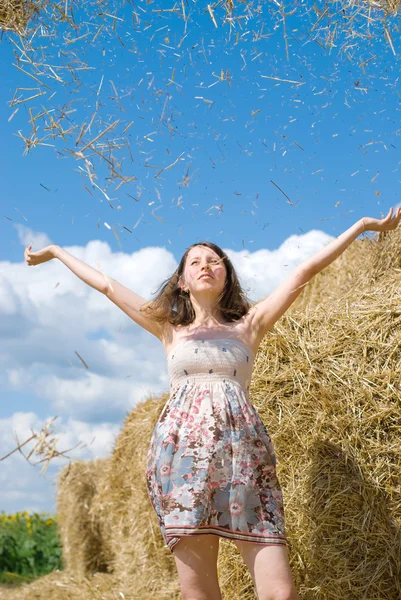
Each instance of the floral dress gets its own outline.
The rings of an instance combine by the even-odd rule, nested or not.
[[[263,544],[286,544],[282,493],[276,473],[276,458],[270,437],[256,410],[249,400],[249,389],[254,359],[253,351],[239,339],[225,338],[221,339],[189,339],[179,342],[167,357],[170,386],[170,397],[165,405],[153,432],[147,457],[146,476],[148,494],[157,516],[162,536],[171,551],[183,535],[212,534],[230,539]]]

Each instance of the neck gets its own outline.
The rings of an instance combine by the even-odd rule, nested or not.
[[[219,321],[216,319],[211,318],[202,320],[199,320],[196,316],[196,320],[191,323],[191,326],[196,327],[214,328],[219,325],[223,325],[227,322],[223,321]]]
[[[210,309],[203,307],[198,307],[194,306],[196,316],[192,324],[194,326],[206,326],[213,327],[226,323],[222,316],[220,310],[216,309]]]

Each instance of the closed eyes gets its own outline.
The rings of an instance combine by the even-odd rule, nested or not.
[[[213,259],[209,262],[215,263],[219,262],[218,260],[214,259]],[[195,260],[191,262],[191,266],[195,263],[199,261],[197,260]]]

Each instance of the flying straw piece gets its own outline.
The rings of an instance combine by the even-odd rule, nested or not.
[[[134,229],[136,229],[142,219],[144,215],[143,213],[139,219],[138,219],[133,228]]]
[[[112,229],[115,236],[119,245],[119,246],[121,250],[122,246],[120,240],[120,239],[116,230],[114,226],[112,226]]]
[[[123,131],[122,134],[125,134],[128,130],[134,123],[134,121],[131,121]]]
[[[88,365],[87,364],[83,358],[81,357],[77,351],[74,351],[77,356],[87,369],[89,369]]]
[[[328,6],[324,12],[321,15],[318,19],[313,26],[311,30],[312,33],[314,30],[326,14],[328,11],[330,7]]]
[[[16,208],[14,209],[18,212],[19,212],[26,222],[29,220],[23,215],[21,211]]]
[[[166,171],[170,169],[177,164],[177,163],[181,158],[183,156],[184,152],[182,152],[176,160],[167,167],[165,169],[161,169],[165,171]]]
[[[293,203],[285,192],[272,180],[269,181],[286,197],[289,204],[293,206],[294,206],[298,203]]]
[[[264,75],[261,74],[261,77],[282,82],[290,83],[292,84],[299,85],[303,85],[306,83],[292,80],[284,79],[272,76],[268,76]]]
[[[40,80],[38,78],[27,71],[26,71],[16,64],[13,64],[13,66],[36,81],[37,82],[44,87],[50,90],[51,88]]]
[[[78,145],[84,133],[85,127],[86,127],[86,123],[83,123],[82,127],[81,128],[80,132],[77,139],[75,143],[76,147]]]
[[[8,119],[8,122],[10,122],[16,114],[18,112],[19,108],[16,108]]]
[[[85,151],[88,148],[102,137],[109,131],[117,125],[120,121],[119,119],[107,127],[104,131],[99,134],[81,149],[81,152]]]
[[[20,443],[16,434],[14,435],[17,442],[17,447],[6,455],[0,458],[1,462],[16,452],[19,451],[22,456],[31,464],[30,459],[33,454],[44,457],[35,464],[46,463],[41,471],[42,473],[46,472],[50,462],[53,458],[62,456],[66,458],[70,458],[65,454],[80,446],[82,443],[80,442],[72,448],[60,452],[56,449],[57,439],[49,437],[54,433],[50,428],[53,423],[58,417],[56,416],[51,419],[42,429],[39,433],[35,433],[31,428],[32,434],[28,439],[21,443]],[[22,448],[27,444],[33,440],[37,440],[35,444],[27,456],[22,452]]]
[[[218,28],[218,25],[214,16],[214,14],[210,4],[209,3],[207,7],[211,18],[216,28]]]
[[[393,44],[392,40],[391,35],[387,27],[388,26],[384,26],[385,33],[392,51],[395,56],[396,54]]]
[[[48,92],[43,91],[43,92],[37,94],[21,100],[13,101],[10,103],[10,107],[16,106],[16,105],[24,103],[34,99],[41,96],[45,95]],[[28,88],[18,88],[22,90],[26,89],[30,89]]]

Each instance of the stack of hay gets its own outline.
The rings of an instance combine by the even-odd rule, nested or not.
[[[6,31],[13,31],[21,34],[25,28],[32,20],[35,15],[47,4],[47,0],[0,0],[0,28]]]
[[[273,440],[278,462],[278,473],[283,491],[291,564],[301,600],[395,600],[401,598],[401,274],[401,230],[380,236],[377,242],[366,240],[355,242],[340,259],[312,281],[297,302],[264,339],[257,355],[251,389],[251,398]],[[59,599],[86,600],[124,598],[132,600],[172,600],[181,598],[173,556],[164,545],[146,490],[145,464],[150,435],[168,396],[140,403],[127,418],[111,458],[102,464],[72,465],[69,475],[65,469],[60,478],[59,511],[67,568],[65,574],[54,574],[38,582],[4,598],[50,599],[50,581]],[[250,576],[234,544],[223,538],[220,543],[219,576],[224,600],[255,600],[255,594]],[[110,573],[90,574],[100,567]]]
[[[49,2],[49,0],[0,0],[0,28],[6,31],[14,31],[20,34],[29,25],[33,17],[41,11]],[[357,9],[369,12],[369,21],[371,18],[370,11],[375,9],[374,20],[381,21],[385,21],[388,16],[396,14],[400,6],[401,0],[364,0],[361,2],[354,0],[348,2],[342,1],[343,9]],[[238,8],[242,9],[248,5],[248,0],[225,0],[223,4],[226,11],[229,14],[235,13]],[[316,2],[312,8],[316,13],[317,19],[327,12],[327,3],[322,3],[321,9]],[[337,15],[338,9],[337,2],[332,1],[333,9],[333,16]],[[344,13],[344,23],[348,24],[349,17]],[[103,9],[104,2],[99,1],[98,3],[101,10]],[[56,19],[60,16],[56,14],[51,17]],[[222,3],[216,2],[215,9]],[[152,3],[154,0],[148,0],[147,4]],[[258,1],[262,4],[262,0]]]

